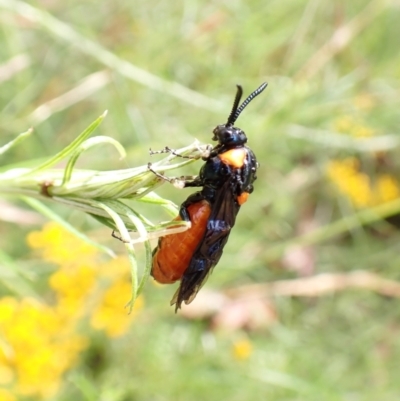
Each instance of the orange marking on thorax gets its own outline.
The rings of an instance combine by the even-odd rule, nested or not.
[[[250,194],[247,192],[243,192],[242,194],[237,197],[237,200],[239,204],[240,205],[244,204],[247,200]]]
[[[223,163],[231,166],[235,168],[239,168],[243,167],[245,161],[246,153],[246,149],[242,147],[243,148],[240,148],[232,149],[223,153],[219,155],[219,157]]]

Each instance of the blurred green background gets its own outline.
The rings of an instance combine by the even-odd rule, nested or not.
[[[52,394],[27,394],[26,399],[83,400],[201,400],[396,400],[400,391],[400,325],[399,321],[400,237],[398,230],[399,166],[400,54],[400,3],[382,0],[362,1],[295,0],[273,1],[102,1],[45,1],[28,3],[0,0],[0,115],[1,145],[32,126],[34,135],[2,158],[3,165],[49,156],[67,145],[91,122],[107,108],[108,116],[96,133],[120,140],[129,156],[121,162],[114,149],[104,146],[86,153],[79,166],[110,170],[137,166],[149,162],[148,149],[178,148],[198,140],[209,143],[215,126],[226,121],[238,82],[248,94],[266,80],[269,88],[250,105],[236,123],[246,133],[261,165],[254,191],[247,204],[243,206],[220,263],[194,303],[175,315],[169,303],[176,286],[145,286],[142,309],[130,317],[130,329],[116,339],[86,331],[88,342],[78,361],[64,373],[62,385]],[[1,263],[16,266],[28,276],[28,283],[40,293],[48,294],[47,277],[53,270],[35,257],[24,239],[29,232],[40,229],[46,219],[32,212],[21,202],[10,197],[2,199],[0,235]],[[110,238],[110,230],[73,210],[48,204],[86,235],[110,246],[124,258],[124,247]],[[179,191],[164,184],[158,193],[180,204],[192,190]],[[144,214],[155,222],[169,217],[157,209],[140,205]],[[202,164],[197,161],[181,173],[194,175]],[[3,295],[21,298],[4,286]],[[9,399],[25,399],[20,393]],[[43,295],[50,306],[54,299]]]

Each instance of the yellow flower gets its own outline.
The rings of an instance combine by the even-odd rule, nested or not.
[[[337,132],[344,133],[348,133],[353,125],[354,124],[354,120],[349,116],[344,116],[337,118],[334,122],[334,128]]]
[[[0,400],[3,401],[17,401],[17,399],[15,397],[9,390],[0,388]]]
[[[367,126],[356,121],[353,117],[349,116],[343,116],[339,118],[334,122],[334,129],[338,132],[346,134],[358,138],[364,138],[373,136],[375,134],[374,130]]]
[[[53,308],[42,304],[33,299],[25,299],[18,301],[8,298],[0,300],[0,311],[7,311],[7,316],[0,321],[0,335],[2,339],[0,358],[0,370],[8,374],[8,384],[13,380],[14,393],[26,396],[47,397],[55,393],[59,388],[63,373],[75,364],[80,351],[87,346],[87,340],[83,337],[74,334],[71,327],[65,324],[64,319],[57,314]]]
[[[240,360],[247,359],[249,358],[252,353],[253,349],[251,342],[247,339],[242,339],[235,342],[234,341],[233,348],[233,354],[235,358]]]
[[[94,248],[87,246],[70,234],[66,232],[54,223],[48,223],[41,232],[34,232],[29,235],[28,242],[32,247],[41,251],[45,258],[61,265],[61,269],[52,274],[49,280],[50,287],[55,291],[57,302],[55,309],[59,315],[66,319],[75,320],[89,313],[100,297],[100,304],[94,312],[91,320],[93,328],[105,330],[109,336],[119,336],[125,332],[132,319],[128,316],[124,307],[131,294],[131,282],[120,277],[125,277],[130,268],[127,257],[120,257],[104,263],[99,263],[97,252]],[[140,308],[142,301],[140,297],[136,308]],[[67,254],[74,254],[73,258],[64,256]],[[108,283],[112,283],[108,289]]]
[[[398,198],[400,195],[400,184],[394,177],[388,174],[382,174],[377,176],[374,185],[368,175],[359,171],[359,161],[355,157],[342,160],[333,160],[327,166],[327,175],[335,185],[341,193],[349,197],[353,204],[359,208],[375,206]]]
[[[127,256],[119,256],[119,257],[111,259],[98,265],[98,269],[102,277],[107,277],[111,279],[114,279],[119,276],[124,275],[124,276],[130,271],[130,267]]]
[[[36,249],[41,252],[43,259],[63,266],[68,265],[85,264],[92,263],[94,258],[98,253],[96,248],[84,242],[65,230],[59,225],[53,222],[50,222],[45,225],[41,231],[31,232],[27,237],[28,244],[32,249]]]
[[[57,293],[57,310],[63,315],[79,317],[84,311],[85,301],[90,297],[96,285],[96,279],[98,276],[98,272],[94,267],[86,266],[79,266],[73,269],[61,269],[52,274],[49,280],[50,287]]]
[[[374,130],[366,126],[362,125],[355,125],[350,132],[352,136],[356,137],[357,138],[367,138],[372,136],[375,134]]]
[[[6,297],[1,298],[0,307],[0,325],[4,323],[5,322],[9,322],[12,318],[15,310],[18,305],[18,301],[14,298],[10,296]]]
[[[400,189],[399,182],[392,176],[388,174],[382,174],[377,178],[376,187],[376,203],[379,204],[390,201],[396,199],[400,196]]]
[[[14,380],[15,376],[13,369],[9,366],[7,366],[7,360],[3,354],[1,357],[2,361],[0,363],[0,386],[9,385]],[[0,396],[0,400],[2,399]]]
[[[374,195],[371,189],[369,176],[359,171],[359,163],[357,159],[353,158],[348,158],[343,160],[334,160],[329,163],[327,167],[327,175],[331,180],[343,194],[347,195],[356,207],[368,207],[373,201]]]
[[[352,200],[356,207],[366,207],[370,205],[372,198],[373,200],[373,195],[370,186],[370,180],[367,175],[362,173],[355,174],[347,183],[346,189],[351,200]]]
[[[75,364],[81,351],[88,346],[88,339],[75,333],[77,326],[86,316],[93,327],[103,330],[111,337],[120,336],[126,332],[132,320],[132,316],[128,315],[124,307],[131,294],[131,285],[126,276],[130,269],[127,258],[117,258],[105,263],[99,262],[99,255],[95,248],[87,245],[54,223],[49,223],[39,232],[32,232],[28,237],[28,244],[42,254],[44,259],[60,265],[59,269],[49,277],[49,286],[54,292],[55,304],[49,307],[33,299],[23,299],[19,301],[11,297],[0,299],[0,381],[0,385],[10,386],[18,396],[26,396],[38,399],[53,396],[62,384],[63,374]],[[140,297],[133,310],[138,310],[144,302]]]
[[[92,327],[98,330],[104,330],[109,337],[117,337],[123,335],[128,329],[132,321],[132,313],[128,314],[126,310],[122,307],[127,303],[131,294],[131,282],[124,278],[120,278],[113,283],[104,293],[97,308],[94,312],[91,317],[90,323]],[[138,297],[133,308],[132,312],[135,312],[142,308],[143,304],[143,297]]]

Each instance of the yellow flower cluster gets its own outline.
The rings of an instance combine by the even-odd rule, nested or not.
[[[126,258],[118,258],[106,263],[101,262],[99,252],[94,248],[83,243],[54,223],[49,223],[39,232],[33,232],[28,237],[28,244],[39,253],[42,258],[57,264],[59,268],[49,279],[50,288],[54,293],[54,303],[50,306],[29,298],[20,300],[10,297],[0,299],[0,400],[15,401],[17,396],[27,396],[43,399],[55,394],[61,385],[63,374],[77,362],[79,353],[89,345],[90,328],[104,331],[107,336],[116,337],[125,334],[132,320],[132,315],[128,315],[124,307],[131,294],[128,263]],[[90,322],[84,336],[76,333],[84,327],[84,322]],[[134,307],[135,312],[142,306],[143,302],[140,296]]]
[[[233,349],[232,349],[234,357],[239,360],[243,360],[248,359],[251,355],[253,351],[253,347],[251,342],[247,339],[242,339],[235,341],[233,344]]]
[[[64,230],[57,224],[52,222],[45,225],[43,230],[30,233],[27,238],[27,242],[31,249],[38,250],[42,259],[61,266],[67,266],[71,264],[74,266],[78,264],[93,264],[94,258],[97,256],[98,252],[96,248],[84,242],[79,240],[68,232]]]
[[[126,303],[127,294],[130,294],[131,290],[131,283],[125,279],[120,278],[113,283],[104,293],[97,308],[91,315],[90,323],[92,327],[98,330],[104,330],[109,337],[117,337],[123,335],[127,330],[131,320],[130,319],[131,315],[128,317],[126,311],[120,306]],[[143,300],[140,296],[136,301],[134,307],[133,312],[139,310],[143,305]]]
[[[7,388],[14,389],[13,393],[24,396],[30,396],[34,395],[41,398],[45,398],[54,394],[59,389],[62,374],[75,363],[79,352],[86,347],[87,343],[85,337],[77,335],[73,331],[74,326],[68,324],[63,317],[58,315],[54,309],[32,299],[26,299],[19,301],[14,298],[7,297],[0,300],[0,334],[2,341],[2,345],[0,349],[0,384],[5,392]]]
[[[334,122],[334,128],[337,132],[347,134],[356,138],[367,138],[372,136],[375,134],[374,130],[359,122],[350,116],[343,116],[339,118]]]
[[[394,177],[388,174],[377,175],[373,182],[366,173],[360,171],[358,159],[352,157],[342,160],[334,160],[329,163],[327,167],[327,175],[339,190],[343,194],[350,198],[355,207],[359,208],[370,207],[378,205],[395,199],[400,196],[400,184]]]
[[[373,178],[360,169],[360,163],[358,159],[354,157],[350,157],[342,160],[333,160],[327,164],[327,175],[341,193],[347,196],[357,208],[363,208],[376,206],[397,199],[400,195],[400,184],[396,178],[388,173],[382,174],[377,173]],[[334,121],[334,127],[337,132],[350,135],[356,138],[366,138],[374,136],[376,132],[351,116],[343,116]],[[374,100],[369,94],[365,94],[357,99],[356,107],[360,109],[368,109],[374,106]],[[371,154],[377,159],[383,155],[378,152]]]

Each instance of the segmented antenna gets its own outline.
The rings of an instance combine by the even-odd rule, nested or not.
[[[237,86],[237,90],[232,109],[227,121],[226,125],[233,125],[237,117],[235,119],[234,117],[237,112],[237,108],[238,108],[243,92],[242,86],[238,85],[235,86]]]
[[[241,113],[247,105],[267,87],[268,83],[265,82],[258,88],[249,95],[238,108],[238,104],[240,100],[242,94],[242,90],[241,86],[237,85],[238,89],[235,99],[234,106],[231,113],[229,117],[226,125],[233,125]],[[240,89],[240,96],[238,96],[239,94],[239,87]]]

